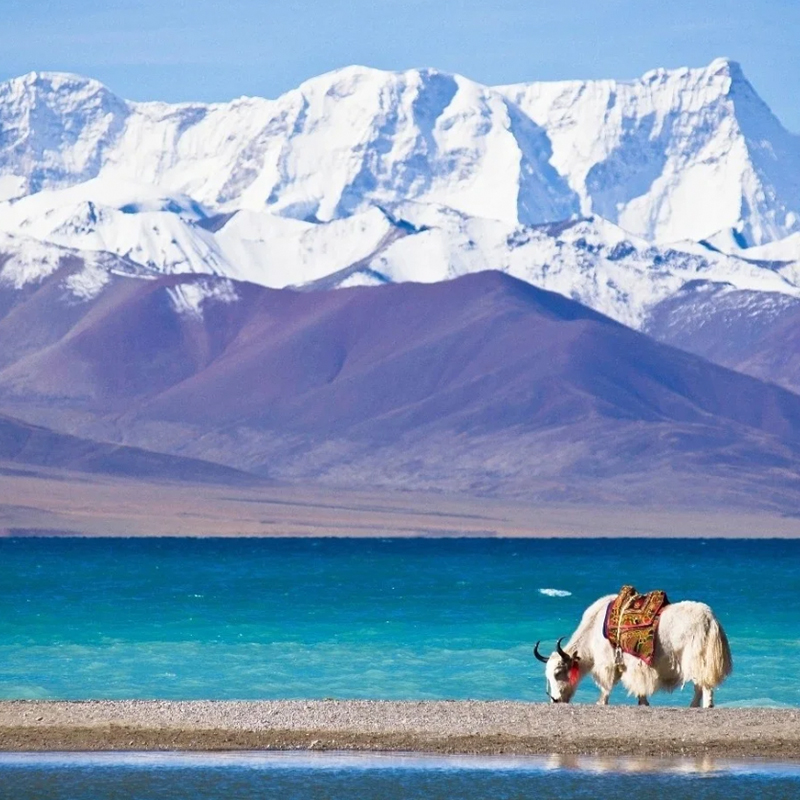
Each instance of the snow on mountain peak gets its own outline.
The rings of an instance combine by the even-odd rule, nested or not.
[[[787,133],[756,93],[735,61],[719,58],[706,67],[694,69],[655,70],[634,81],[572,81],[503,87],[503,91],[549,134],[553,148],[552,163],[580,196],[583,212],[599,214],[650,240],[702,239],[723,228],[739,228],[750,242],[756,244],[782,237],[800,228],[800,138]]]
[[[98,81],[67,73],[33,72],[0,84],[0,129],[4,133],[0,145],[0,200],[37,192],[44,188],[67,186],[95,177],[105,165],[108,151],[122,132],[129,113],[129,106]]]
[[[20,290],[29,285],[38,283],[65,267],[64,287],[73,299],[88,300],[96,296],[111,279],[112,274],[139,275],[136,266],[105,252],[85,252],[41,242],[32,238],[0,232],[0,286]]]
[[[464,78],[431,70],[388,72],[360,67],[349,67],[311,79],[278,100],[268,127],[278,140],[264,136],[253,151],[250,168],[233,192],[218,195],[218,203],[256,209],[264,207],[283,216],[325,221],[351,214],[372,204],[411,199],[447,204],[471,214],[510,220],[538,221],[562,218],[577,210],[576,198],[549,163],[550,149],[544,132],[513,109],[499,93]]]
[[[740,62],[734,59],[726,57],[718,57],[711,62],[704,70],[707,75],[709,80],[713,78],[728,78],[728,89],[734,88],[738,85],[747,85],[751,91],[755,91],[746,76],[743,68]]]
[[[103,84],[95,79],[74,73],[50,71],[33,71],[0,83],[0,97],[4,102],[62,104],[76,106],[92,98],[103,98],[114,97],[113,93]]]
[[[640,328],[652,306],[679,291],[686,284],[697,280],[728,284],[737,288],[800,297],[800,274],[790,266],[782,270],[701,248],[656,246],[599,217],[579,219],[556,224],[514,227],[498,221],[467,217],[442,210],[435,217],[429,209],[423,216],[414,214],[413,207],[405,206],[395,211],[417,223],[422,217],[430,224],[423,230],[395,240],[362,265],[390,281],[435,282],[486,269],[497,269],[534,285],[565,295],[632,327]]]
[[[415,200],[449,206],[468,214],[513,223],[534,224],[596,213],[649,240],[703,239],[724,228],[739,228],[750,244],[761,244],[800,229],[800,139],[786,132],[751,87],[735,60],[717,59],[705,68],[650,71],[635,81],[566,81],[491,88],[432,68],[390,72],[354,65],[312,78],[277,99],[245,98],[228,103],[127,103],[93,80],[59,73],[33,73],[0,85],[0,124],[5,134],[0,153],[0,198],[74,185],[93,177],[144,182],[189,195],[211,211],[228,212],[244,208],[308,220],[333,220],[378,204]]]
[[[784,130],[732,59],[717,59],[704,68],[656,69],[633,81],[568,81],[489,88],[462,76],[425,68],[390,72],[355,65],[314,77],[274,100],[254,97],[223,103],[126,102],[94,80],[62,73],[34,73],[0,84],[0,202],[0,230],[40,240],[45,251],[9,263],[4,280],[36,281],[61,261],[48,247],[66,248],[124,260],[136,274],[209,273],[276,287],[292,285],[320,288],[401,280],[436,281],[479,270],[497,269],[573,297],[625,323],[641,327],[650,306],[697,279],[796,296],[800,279],[798,264],[764,265],[762,252],[795,253],[792,233],[800,235],[800,139]],[[89,295],[103,285],[98,271],[74,278],[74,292]],[[200,294],[174,301],[186,313],[199,311]],[[788,236],[787,245],[758,248]]]

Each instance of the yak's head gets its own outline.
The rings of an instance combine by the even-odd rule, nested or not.
[[[556,650],[547,658],[540,654],[538,649],[539,641],[534,648],[534,654],[537,659],[545,664],[546,690],[551,702],[558,703],[568,703],[574,695],[581,676],[580,667],[580,659],[577,653],[569,654],[562,649],[561,643],[564,637],[560,637],[556,645]]]

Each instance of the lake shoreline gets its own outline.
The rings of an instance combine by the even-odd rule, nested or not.
[[[273,538],[499,538],[522,539],[581,538],[800,539],[800,517],[789,516],[777,509],[718,506],[699,508],[615,504],[610,498],[592,503],[535,502],[523,497],[498,497],[370,488],[352,489],[307,484],[236,487],[205,484],[158,482],[38,468],[4,471],[0,463],[0,537]]]
[[[800,761],[800,709],[734,708],[699,709],[656,707],[570,705],[563,706],[503,701],[371,701],[360,700],[264,701],[0,701],[0,751],[141,751],[320,750],[492,755],[558,755],[737,758]]]

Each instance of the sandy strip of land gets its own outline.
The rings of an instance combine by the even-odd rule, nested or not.
[[[587,537],[800,538],[800,518],[765,512],[746,513],[737,509],[704,511],[669,508],[637,508],[625,506],[557,505],[419,492],[345,491],[316,486],[261,486],[248,488],[210,485],[139,481],[40,468],[14,469],[0,461],[0,535],[100,536],[347,537]]]
[[[800,709],[698,709],[616,706],[561,706],[513,702],[445,701],[406,702],[329,700],[325,701],[190,701],[94,701],[80,702],[0,701],[0,751],[173,750],[200,751],[227,750],[327,750],[406,751],[469,754],[563,754],[743,758],[800,759]]]

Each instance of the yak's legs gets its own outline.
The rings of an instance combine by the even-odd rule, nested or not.
[[[642,696],[638,697],[638,705],[641,706],[648,706],[650,705],[647,697],[645,696]]]
[[[619,673],[614,668],[609,668],[599,671],[594,675],[596,684],[600,690],[600,696],[597,702],[597,705],[605,706],[609,704],[609,698],[611,693],[619,680]]]
[[[713,690],[712,688],[704,687],[702,690],[702,708],[714,708],[714,703]]]
[[[694,694],[691,702],[689,707],[700,707],[701,703],[701,699],[703,698],[704,691],[702,687],[696,685],[694,688]]]

